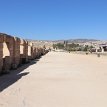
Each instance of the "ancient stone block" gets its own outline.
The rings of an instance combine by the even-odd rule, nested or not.
[[[20,39],[16,37],[14,37],[14,42],[13,55],[13,59],[12,68],[15,69],[19,66],[20,62]]]
[[[4,34],[3,37],[4,38],[3,41],[3,73],[7,71],[8,72],[12,66],[13,60],[13,53],[14,45],[14,41],[13,43],[14,38],[11,36]]]
[[[33,47],[33,58],[34,60],[37,56],[36,49],[36,47]]]
[[[28,58],[29,60],[33,59],[33,55],[31,54],[33,54],[32,43],[28,42]]]
[[[28,62],[28,42],[24,40],[21,39],[20,46],[20,63],[22,64]]]
[[[0,35],[0,75],[2,73],[3,65],[3,48],[4,36],[1,32]]]
[[[25,52],[24,55],[25,53],[26,62],[28,62],[28,41],[24,40],[25,46]]]
[[[3,62],[3,44],[1,40],[0,42],[0,74],[2,72]]]
[[[11,60],[10,56],[5,56],[7,57],[3,58],[3,67],[2,71],[3,69],[2,73],[8,73],[10,71],[11,65]]]
[[[38,47],[38,48],[33,45],[33,44],[28,42],[28,41],[15,37],[13,37],[9,35],[1,33],[0,34],[0,73],[5,73],[10,72],[8,71],[12,68],[16,68],[21,64],[28,62],[28,60],[33,60],[31,59],[39,58],[42,54],[43,56],[46,52],[46,50],[40,47]]]

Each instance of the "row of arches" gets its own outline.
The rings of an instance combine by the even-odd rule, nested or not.
[[[46,51],[44,48],[36,47],[32,44],[34,43],[31,43],[25,40],[21,39],[20,38],[11,36],[6,34],[0,33],[0,74],[2,73],[6,73],[10,71],[10,69],[15,69],[22,64],[26,63],[33,59],[40,57],[40,56],[45,54],[49,51]]]

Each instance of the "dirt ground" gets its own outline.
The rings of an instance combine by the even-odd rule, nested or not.
[[[14,71],[8,75],[2,76],[0,78],[0,107],[107,107],[107,57],[102,57],[98,58],[97,56],[93,55],[84,55],[68,53],[60,52],[51,52],[46,55],[41,58],[41,59],[34,61],[30,64],[28,64],[20,68],[16,71]]]

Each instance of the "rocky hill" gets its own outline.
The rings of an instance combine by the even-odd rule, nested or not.
[[[107,44],[107,41],[104,41],[92,39],[71,39],[67,40],[52,40],[54,41],[50,40],[27,40],[30,41],[33,43],[34,43],[34,45],[41,47],[43,47],[45,44],[46,48],[52,48],[53,46],[53,44],[61,43],[65,43],[63,42],[66,41],[69,43],[76,43],[82,45],[91,45],[96,46],[100,44]]]

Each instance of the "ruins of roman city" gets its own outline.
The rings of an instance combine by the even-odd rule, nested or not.
[[[41,57],[41,56],[46,54],[49,51],[44,48],[45,47],[36,46],[32,43],[26,40],[18,38],[18,37],[11,36],[3,33],[0,33],[0,74],[4,74],[10,72],[11,69],[16,69],[21,65],[29,62],[34,59]]]

